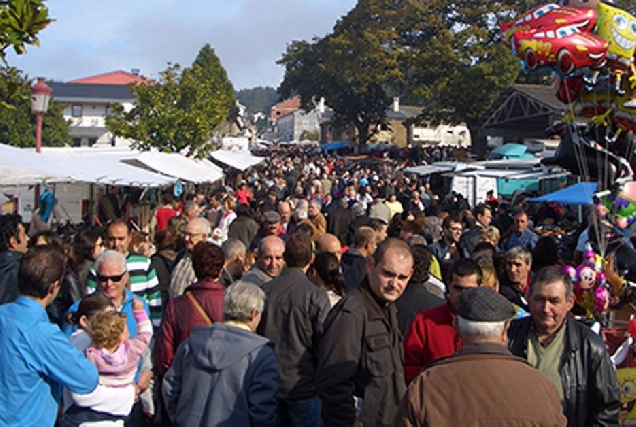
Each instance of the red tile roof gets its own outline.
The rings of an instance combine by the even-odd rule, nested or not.
[[[70,81],[69,83],[86,84],[99,84],[122,85],[126,85],[132,83],[141,83],[146,82],[146,79],[137,75],[119,70],[117,71],[111,72],[79,79]]]
[[[277,104],[271,108],[270,117],[273,121],[292,113],[300,108],[301,101],[300,97],[293,97],[295,98],[288,99]]]

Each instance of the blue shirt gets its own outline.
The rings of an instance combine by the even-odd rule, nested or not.
[[[514,248],[512,247],[521,246],[531,252],[534,248],[539,238],[538,235],[531,230],[526,228],[523,233],[519,234],[518,233],[514,233],[510,236],[505,245],[504,249],[507,250]]]
[[[50,322],[45,310],[39,303],[28,297],[21,296],[14,302],[0,306],[0,358],[2,369],[0,376],[0,425],[24,426],[52,426],[55,422],[61,395],[61,387],[66,387],[75,393],[84,394],[92,392],[98,384],[98,373],[94,365],[72,346],[57,325]]]

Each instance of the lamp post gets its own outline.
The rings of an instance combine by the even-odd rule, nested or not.
[[[42,118],[48,108],[49,99],[53,89],[46,84],[44,77],[38,77],[38,82],[29,89],[32,97],[32,102],[31,107],[32,111],[36,116],[36,152],[41,153],[42,131]]]

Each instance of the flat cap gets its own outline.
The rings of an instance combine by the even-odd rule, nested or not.
[[[511,318],[515,315],[515,310],[512,304],[503,296],[497,292],[489,288],[483,287],[472,288],[462,292],[459,298],[458,309],[458,315],[467,320],[478,322],[499,322],[507,320]]]
[[[272,224],[280,222],[281,218],[279,214],[275,211],[271,210],[267,211],[263,214],[264,221],[269,224]]]

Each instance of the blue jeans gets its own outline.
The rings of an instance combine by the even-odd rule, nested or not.
[[[321,400],[318,396],[302,400],[290,401],[278,400],[277,417],[277,427],[322,427],[321,414]]]
[[[105,413],[94,411],[89,408],[83,408],[74,404],[61,416],[59,423],[59,427],[75,427],[87,422],[110,421],[124,420],[125,417],[117,416]]]

